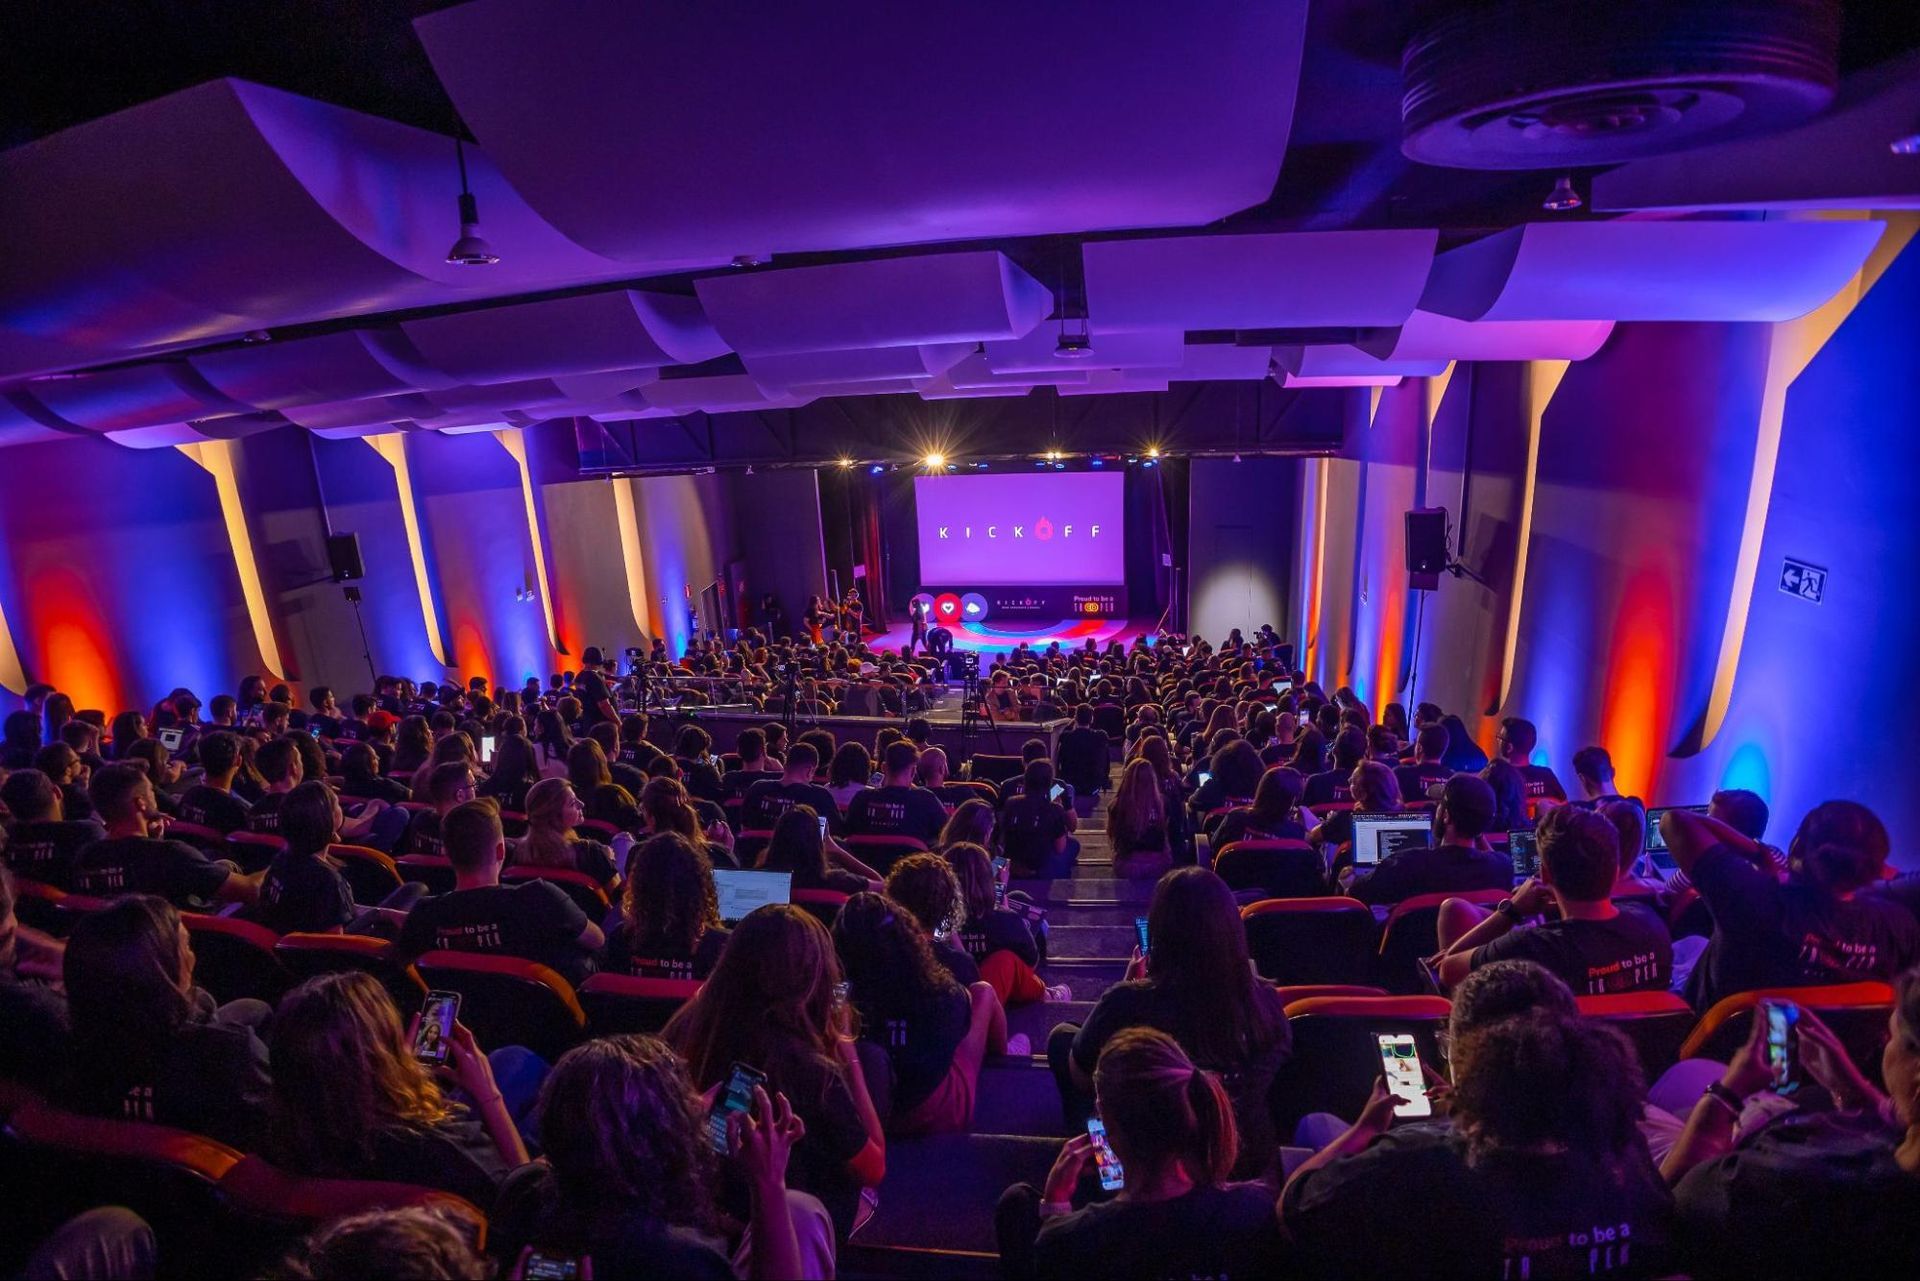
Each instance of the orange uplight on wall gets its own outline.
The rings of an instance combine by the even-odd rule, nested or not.
[[[70,695],[78,708],[116,709],[124,706],[120,679],[112,657],[101,639],[111,633],[89,582],[74,570],[64,567],[35,573],[30,583],[32,644],[41,658],[36,676]]]
[[[1611,656],[1602,700],[1600,741],[1608,747],[1616,772],[1616,782],[1621,794],[1646,797],[1655,793],[1660,765],[1665,755],[1674,679],[1674,639],[1676,624],[1670,594],[1671,586],[1664,574],[1649,570],[1639,574],[1626,586],[1608,652]]]

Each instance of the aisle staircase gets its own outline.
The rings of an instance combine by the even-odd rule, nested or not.
[[[1031,1057],[989,1057],[980,1082],[973,1133],[889,1141],[887,1174],[875,1216],[852,1238],[840,1262],[843,1278],[991,1278],[999,1275],[992,1220],[995,1203],[1006,1186],[1023,1180],[1040,1186],[1069,1131],[1045,1054],[1048,1033],[1060,1022],[1081,1022],[1106,989],[1121,979],[1134,945],[1134,918],[1145,914],[1153,883],[1116,879],[1102,809],[1080,819],[1081,855],[1071,880],[1013,882],[1049,911],[1049,958],[1040,970],[1049,985],[1070,985],[1073,1001],[1016,1006],[1009,1011],[1009,1033],[1025,1033],[1031,1041]]]

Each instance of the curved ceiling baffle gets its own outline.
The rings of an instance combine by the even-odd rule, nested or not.
[[[529,203],[572,241],[613,259],[659,255],[707,258],[1208,223],[1263,201],[1271,194],[1290,130],[1307,16],[1306,0],[1262,4],[1116,5],[1097,0],[900,3],[855,0],[828,23],[811,7],[718,0],[697,5],[632,4],[621,0],[477,0],[414,20],[437,75],[475,135]]]

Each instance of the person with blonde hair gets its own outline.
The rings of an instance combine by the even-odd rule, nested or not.
[[[1163,874],[1172,864],[1172,844],[1165,799],[1155,767],[1148,760],[1136,758],[1126,766],[1107,812],[1106,829],[1113,851],[1116,871],[1125,877],[1152,880]]]
[[[543,778],[526,792],[528,831],[514,843],[510,860],[512,866],[559,869],[582,872],[592,877],[610,895],[615,892],[620,879],[614,852],[601,842],[579,837],[574,830],[585,817],[585,807],[570,781],[563,778]]]

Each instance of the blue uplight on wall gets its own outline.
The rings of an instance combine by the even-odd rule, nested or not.
[[[1759,744],[1750,742],[1739,747],[1729,760],[1720,780],[1720,788],[1751,791],[1771,803],[1771,780],[1765,753]]]

